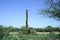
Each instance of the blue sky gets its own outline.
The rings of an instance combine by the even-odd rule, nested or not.
[[[0,0],[0,24],[6,26],[10,26],[11,25],[15,27],[20,27],[25,25],[26,17],[25,19],[26,15],[25,17],[26,13],[26,9],[28,9],[29,13],[29,25],[30,27],[39,28],[45,27],[49,25],[53,26],[57,27],[55,26],[60,26],[60,22],[53,19],[48,18],[41,16],[37,14],[39,9],[44,8],[44,2],[41,0]]]

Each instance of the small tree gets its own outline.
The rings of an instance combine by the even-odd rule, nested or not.
[[[42,9],[42,12],[39,14],[43,14],[45,16],[49,16],[47,17],[53,18],[59,21],[60,21],[60,0],[46,0],[45,2],[46,4],[44,5],[47,5],[45,9]]]
[[[51,33],[53,30],[52,26],[47,26],[45,29],[49,32]]]
[[[4,28],[1,24],[0,27],[0,40],[3,38],[4,34],[3,35]]]

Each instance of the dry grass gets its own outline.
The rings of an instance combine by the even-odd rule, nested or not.
[[[8,34],[19,34],[19,32],[11,32]]]
[[[37,32],[37,34],[50,34],[50,32]],[[8,34],[19,34],[19,32],[11,32]],[[60,32],[51,32],[54,34],[60,34]]]
[[[37,34],[50,34],[50,32],[37,32]],[[60,32],[51,32],[54,34],[60,34]]]
[[[50,32],[37,32],[37,34],[50,34]]]

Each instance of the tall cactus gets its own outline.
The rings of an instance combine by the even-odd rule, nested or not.
[[[26,9],[26,29],[28,29],[28,9]]]

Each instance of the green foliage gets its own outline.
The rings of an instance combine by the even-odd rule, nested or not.
[[[36,29],[31,27],[29,28],[30,30],[30,34],[28,34],[28,31],[24,25],[21,29],[17,28],[14,29],[13,27],[5,27],[1,25],[0,26],[0,40],[60,40],[60,34],[52,34],[54,33],[48,34],[36,34]],[[60,28],[59,27],[55,28],[52,27],[52,26],[48,26],[44,29],[42,28],[37,30],[44,30],[42,32],[46,31],[46,30],[50,31],[48,30],[52,31],[51,28],[55,30],[60,30]],[[8,33],[12,31],[12,29],[14,30],[17,29],[21,31],[16,31],[21,34],[10,34]]]
[[[44,28],[36,28],[35,30],[38,32],[60,32],[60,27],[56,27],[48,26]]]
[[[20,35],[16,35],[12,34],[14,35],[9,35],[7,38],[5,37],[4,36],[2,40],[60,40],[60,36],[55,34],[46,34],[48,35],[40,34],[33,34],[35,35],[31,34],[26,34]]]
[[[11,30],[12,32],[14,28],[12,27],[14,26],[10,26],[6,28],[10,33]]]
[[[36,31],[39,32],[45,32],[46,30],[42,28],[36,28]]]
[[[14,36],[10,35],[8,37],[4,36],[2,40],[16,40],[18,39]]]
[[[52,26],[47,26],[45,29],[46,31],[50,32],[54,31],[53,30]]]
[[[45,2],[46,4],[44,5],[47,5],[46,8],[41,10],[42,11],[41,14],[43,14],[45,16],[56,19],[56,20],[60,21],[60,0],[46,0]],[[56,1],[56,2],[55,3],[55,1]]]
[[[35,29],[31,27],[28,29],[26,29],[26,26],[22,26],[21,31],[23,34],[36,34],[36,30]]]
[[[60,40],[60,34],[50,34],[46,36],[48,37],[46,38],[48,38],[52,40]]]
[[[4,26],[0,25],[0,39],[3,40],[1,39],[5,36],[6,38],[8,34],[9,35],[8,29],[7,31]]]
[[[4,35],[3,34],[4,29],[2,25],[0,25],[0,39],[2,39]]]
[[[22,26],[21,29],[22,33],[24,34],[28,34],[28,29],[27,31],[26,26]]]
[[[37,32],[34,28],[30,27],[30,33],[32,34],[36,34],[36,32]]]

